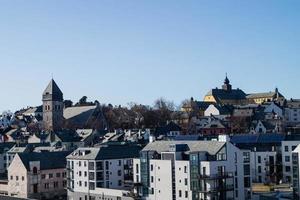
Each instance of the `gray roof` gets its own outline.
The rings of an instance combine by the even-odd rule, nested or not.
[[[65,109],[64,110],[64,117],[65,119],[69,119],[74,118],[79,116],[84,117],[88,117],[93,113],[97,106],[95,105],[93,106],[77,106],[69,107]]]
[[[140,145],[130,144],[108,144],[106,145],[102,145],[98,147],[88,148],[79,148],[67,157],[69,159],[90,160],[103,160],[116,159],[133,158],[137,158],[139,157],[139,153],[142,149]],[[82,152],[86,152],[85,155],[79,154]]]
[[[51,79],[51,80],[46,88],[43,93],[43,100],[49,100],[58,101],[62,101],[63,99],[63,94],[62,92],[57,85],[53,79]]]
[[[185,144],[187,145],[189,149],[187,152],[187,153],[192,152],[206,152],[211,155],[214,155],[220,151],[222,147],[226,144],[225,142],[213,141],[156,141],[152,143],[150,143],[141,151],[155,151],[158,153],[164,152],[168,152],[169,150],[170,145],[181,144]]]
[[[271,98],[276,96],[276,92],[267,92],[263,93],[255,93],[249,94],[245,97],[249,99],[254,98]],[[279,92],[279,97],[283,97],[284,96],[280,93]]]

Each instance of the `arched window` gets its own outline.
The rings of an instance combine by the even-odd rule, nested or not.
[[[33,174],[37,174],[37,167],[33,167]]]

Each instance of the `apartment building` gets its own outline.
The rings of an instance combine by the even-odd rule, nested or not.
[[[135,191],[136,195],[143,199],[152,200],[198,200],[203,199],[207,200],[220,199],[245,199],[251,197],[251,190],[245,187],[245,180],[251,188],[251,176],[249,168],[249,152],[242,151],[229,142],[229,137],[221,135],[218,141],[156,141],[147,145],[142,151],[139,159],[134,159],[134,173]],[[245,170],[244,165],[248,165],[248,171],[244,173]]]
[[[141,149],[140,145],[131,144],[111,143],[98,146],[100,147],[86,148],[79,148],[67,157],[68,195],[69,200],[103,199],[130,199],[128,194],[133,184],[133,158],[137,158]],[[115,196],[110,195],[115,193]]]

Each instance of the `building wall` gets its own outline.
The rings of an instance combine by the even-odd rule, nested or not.
[[[190,190],[190,174],[189,161],[175,161],[175,171],[176,189],[176,199],[179,200],[192,200],[192,193]]]
[[[296,148],[300,143],[300,141],[282,141],[281,152],[282,150],[282,164],[283,170],[282,168],[283,174],[283,182],[286,183],[292,183],[292,173],[293,175],[292,168],[292,151],[296,149]]]
[[[8,169],[8,181],[9,179],[8,186],[8,192],[9,196],[14,196],[22,198],[27,198],[28,196],[28,180],[27,171],[21,160],[19,156],[15,156],[14,160]]]
[[[150,169],[150,189],[149,200],[163,200],[161,199],[168,200],[172,200],[173,195],[172,192],[172,167],[171,160],[150,160],[150,166],[153,164],[153,170],[151,170],[151,166]]]
[[[70,169],[68,176],[71,178],[68,184],[68,193],[72,194],[73,193],[94,193],[100,188],[106,188],[124,190],[131,188],[132,184],[132,179],[125,183],[125,177],[132,166],[132,159],[121,159],[101,160],[97,161],[93,160],[86,160],[68,159],[68,165]],[[128,166],[129,164],[129,169],[125,169],[125,165]],[[94,165],[94,167],[89,167],[89,165]]]
[[[276,156],[277,156],[277,152],[273,151],[259,152],[254,152],[256,151],[252,152],[251,153],[251,160],[255,161],[254,162],[251,166],[252,176],[252,180],[257,183],[264,183],[273,182],[270,179],[268,171],[270,170],[270,157],[271,155],[274,159],[274,162],[277,163]]]

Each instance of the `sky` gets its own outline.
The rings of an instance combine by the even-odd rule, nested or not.
[[[300,98],[300,86],[299,82],[300,72],[300,0],[254,0],[250,1],[212,0],[105,0],[57,0],[45,1],[23,0],[0,0],[0,73],[1,79],[0,110],[15,110],[29,106],[36,106],[41,104],[42,93],[52,76],[64,93],[64,98],[77,102],[84,94],[91,101],[97,100],[101,103],[111,103],[115,105],[126,105],[130,102],[152,105],[156,98],[162,97],[179,104],[185,99],[192,97],[200,101],[210,89],[221,86],[227,72],[233,87],[242,89],[247,93],[272,91],[277,87],[286,98]]]

